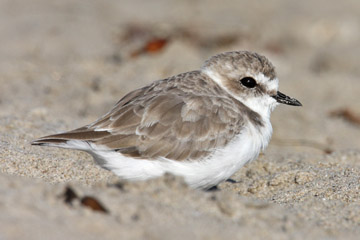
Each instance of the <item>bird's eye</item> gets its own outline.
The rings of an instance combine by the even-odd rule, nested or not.
[[[257,84],[255,80],[253,78],[249,77],[245,77],[240,80],[243,85],[248,88],[254,88]]]

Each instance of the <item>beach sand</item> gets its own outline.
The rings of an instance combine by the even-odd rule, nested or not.
[[[359,63],[360,47],[360,2],[354,0],[345,2],[318,0],[310,2],[274,0],[264,2],[250,1],[170,1],[163,0],[145,1],[15,0],[0,0],[0,146],[0,239],[237,239],[358,239],[360,232],[360,70]],[[281,91],[301,101],[304,107],[278,106],[272,114],[273,137],[268,148],[257,160],[246,165],[228,181],[220,184],[215,192],[189,189],[181,178],[169,175],[146,182],[130,183],[119,180],[114,174],[97,166],[90,155],[77,151],[33,146],[29,143],[38,137],[77,128],[93,121],[106,112],[127,92],[156,80],[199,68],[205,59],[217,53],[235,50],[252,50],[267,56],[277,68]]]

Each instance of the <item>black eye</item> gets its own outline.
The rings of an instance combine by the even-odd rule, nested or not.
[[[253,78],[249,77],[244,77],[244,78],[240,80],[243,85],[248,88],[254,88],[257,84],[255,80]]]

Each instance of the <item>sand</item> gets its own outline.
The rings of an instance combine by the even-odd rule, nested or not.
[[[310,2],[273,0],[264,2],[246,1],[168,1],[91,1],[69,0],[49,1],[41,0],[13,1],[0,0],[0,146],[0,239],[239,239],[358,239],[360,232],[360,136],[359,80],[360,2],[355,0],[342,2],[319,0]],[[280,105],[271,116],[274,132],[270,145],[258,159],[248,164],[234,175],[231,180],[220,184],[217,191],[205,191],[189,189],[181,178],[169,175],[146,182],[130,183],[121,181],[110,172],[96,166],[88,154],[76,151],[31,146],[30,142],[37,137],[76,128],[91,122],[111,108],[126,92],[158,79],[199,68],[206,58],[220,52],[244,49],[256,51],[267,56],[277,68],[281,91],[300,100],[305,105],[301,108]],[[76,195],[73,200],[65,199],[65,189],[73,191]],[[94,210],[98,201],[105,211]],[[151,42],[155,43],[155,48],[144,50]]]

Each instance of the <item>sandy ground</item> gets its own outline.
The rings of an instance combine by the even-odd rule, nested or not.
[[[199,1],[147,1],[13,0],[0,0],[0,146],[0,239],[239,239],[358,239],[360,232],[360,110],[359,105],[360,1],[272,1]],[[199,68],[205,59],[219,52],[243,49],[253,50],[268,56],[277,68],[281,91],[300,100],[305,105],[301,108],[279,106],[272,115],[274,134],[269,147],[259,159],[247,165],[232,177],[232,181],[219,184],[218,191],[208,192],[189,189],[180,178],[169,176],[147,182],[135,183],[120,182],[113,174],[96,166],[90,156],[82,152],[30,146],[31,140],[41,136],[75,128],[91,122],[104,113],[126,92],[157,79]],[[151,41],[164,46],[152,52],[142,50]]]

